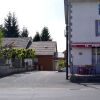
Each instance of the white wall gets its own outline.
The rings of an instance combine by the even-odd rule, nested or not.
[[[72,3],[72,41],[75,42],[100,42],[100,37],[96,37],[95,32],[95,20],[100,19],[100,15],[98,13],[98,6],[99,2],[76,2]]]
[[[100,42],[100,36],[98,37],[96,37],[95,28],[95,20],[99,20],[100,18],[99,12],[98,9],[99,2],[95,1],[97,2],[93,1],[95,2],[90,2],[86,1],[88,2],[72,2],[72,21],[71,19],[72,25],[72,39],[71,37],[72,42]],[[92,64],[92,49],[90,48],[72,48],[73,64],[74,65],[88,65]],[[79,55],[80,51],[82,54],[83,55]]]
[[[74,48],[72,49],[73,61],[73,65],[91,65],[92,63],[92,49],[90,48]],[[82,54],[83,55],[79,55],[80,51]]]

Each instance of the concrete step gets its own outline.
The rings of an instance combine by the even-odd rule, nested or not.
[[[95,75],[91,76],[78,76],[74,75],[70,77],[70,81],[72,82],[79,83],[100,83],[100,75],[98,76],[93,76]]]

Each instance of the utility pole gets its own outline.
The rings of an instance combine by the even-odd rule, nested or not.
[[[72,57],[71,52],[71,8],[70,10],[71,7],[70,0],[64,0],[64,4],[65,16],[66,32],[66,36],[65,34],[66,40],[66,52],[65,50],[66,58],[65,56],[66,60],[66,64],[65,62],[66,70],[66,78],[68,81],[68,63],[71,67],[72,62],[71,61]]]

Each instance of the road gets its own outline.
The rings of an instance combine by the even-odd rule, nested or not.
[[[39,71],[35,72],[28,72],[20,74],[14,74],[14,75],[3,78],[0,79],[0,100],[78,100],[76,99],[83,100],[99,100],[100,96],[100,84],[94,83],[96,84],[91,83],[83,84],[82,83],[80,84],[72,83],[65,79],[65,72],[56,72],[42,71],[38,72]]]

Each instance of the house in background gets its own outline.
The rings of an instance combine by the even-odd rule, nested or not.
[[[72,56],[72,61],[74,66],[81,66],[79,67],[83,66],[83,67],[88,65],[88,66],[90,65],[91,67],[91,65],[96,67],[96,73],[100,73],[100,0],[70,0],[72,6],[71,8],[72,12],[71,10],[71,17],[72,15],[71,19],[72,27],[71,25],[72,30],[71,34],[72,48],[71,52]]]
[[[2,38],[2,47],[11,48],[9,47],[15,48],[24,49],[28,49],[30,46],[32,42],[32,38],[30,37],[25,38],[27,37],[23,38],[25,37],[21,38]],[[0,63],[1,65],[6,64],[10,64],[10,66],[12,66],[12,62],[10,58],[8,61],[7,59],[5,63],[5,59],[0,58]],[[31,60],[27,59],[25,59],[25,62],[29,63],[30,66],[30,63],[32,67],[32,58]],[[16,67],[18,66],[19,67],[23,65],[21,65],[18,63],[17,62]]]
[[[37,42],[32,42],[32,38],[28,37],[29,38],[3,38],[2,41],[2,46],[7,48],[11,47],[14,48],[25,49],[29,49],[27,48],[35,50],[36,59],[35,57],[34,62],[33,60],[28,58],[24,59],[24,63],[23,64],[25,65],[21,65],[20,63],[16,63],[16,67],[27,67],[28,65],[32,67],[34,67],[35,65],[36,69],[46,71],[52,71],[56,70],[57,62],[57,43],[53,41]],[[13,66],[12,64],[12,60],[10,59],[5,61],[5,59],[0,58],[0,65],[6,64],[10,64],[8,65]],[[17,60],[15,61],[17,62]]]
[[[30,49],[34,49],[35,51],[36,57],[35,61],[37,62],[37,66],[39,70],[48,71],[52,71],[56,70],[57,60],[56,62],[57,54],[57,43],[53,41],[43,41],[45,42],[42,41],[40,42],[33,42],[31,46],[30,45]]]
[[[21,38],[2,38],[2,45],[3,47],[7,47],[12,46],[14,48],[18,48],[25,49],[29,48],[32,42],[32,38],[30,37],[23,37]]]
[[[0,76],[5,76],[10,75],[16,73],[28,71],[32,71],[33,69],[33,62],[32,64],[33,60],[28,58],[26,59],[18,59],[16,58],[12,59],[14,58],[8,59],[4,56],[5,57],[0,57]],[[28,38],[30,37],[26,38],[2,38],[2,47],[7,48],[13,48],[24,49],[28,49],[30,46],[32,42],[32,38]]]

